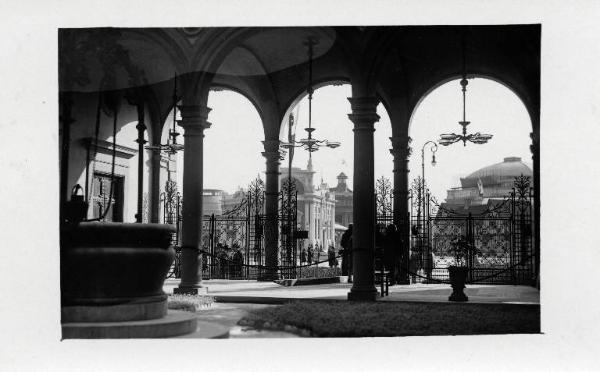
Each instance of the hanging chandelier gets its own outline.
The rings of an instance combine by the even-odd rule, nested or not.
[[[463,120],[458,122],[462,127],[462,134],[457,134],[453,133],[449,134],[441,134],[438,143],[445,146],[461,141],[463,142],[463,146],[466,146],[467,141],[477,144],[485,144],[494,136],[490,134],[483,134],[479,132],[467,134],[467,127],[471,122],[466,120],[466,90],[468,83],[466,65],[465,39],[463,34],[462,51],[462,64],[463,70],[462,77],[460,84],[462,88],[463,106]]]
[[[309,80],[307,89],[309,106],[308,113],[308,127],[304,129],[307,133],[307,138],[305,138],[295,141],[291,135],[291,126],[290,128],[290,133],[288,136],[288,141],[281,144],[282,148],[290,150],[295,147],[300,147],[309,152],[309,156],[314,152],[318,151],[322,147],[336,148],[340,146],[340,142],[326,140],[319,140],[313,137],[313,133],[316,129],[312,127],[312,98],[314,90],[313,85],[312,66],[314,51],[314,46],[318,44],[317,38],[311,35],[303,44],[307,46],[309,63]],[[292,126],[293,118],[288,125]]]
[[[162,144],[150,146],[146,146],[146,149],[153,150],[158,150],[166,153],[172,155],[176,154],[179,151],[183,150],[184,146],[183,144],[177,144],[177,137],[181,134],[177,130],[176,126],[177,104],[179,100],[177,93],[177,76],[175,73],[174,80],[174,86],[172,98],[173,108],[173,115],[172,128],[169,129],[169,133],[166,144]]]

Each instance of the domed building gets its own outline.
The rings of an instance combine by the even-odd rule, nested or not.
[[[462,209],[470,211],[486,207],[495,200],[501,200],[510,194],[514,186],[515,177],[524,176],[533,177],[533,172],[531,167],[524,163],[520,157],[506,157],[502,162],[484,167],[460,179],[461,186],[447,190],[447,197],[445,202],[442,206],[449,209],[458,210]]]

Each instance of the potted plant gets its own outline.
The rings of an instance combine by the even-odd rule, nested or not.
[[[465,236],[460,236],[452,242],[449,252],[452,256],[454,263],[455,264],[448,267],[451,286],[453,291],[449,298],[449,301],[463,302],[468,300],[468,298],[464,292],[465,285],[469,269],[467,263],[468,257],[480,254],[479,250],[467,240]]]

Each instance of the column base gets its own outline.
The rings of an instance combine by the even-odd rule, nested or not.
[[[365,290],[357,290],[351,289],[349,293],[348,294],[348,300],[351,301],[372,301],[372,302],[376,301],[376,300],[378,296],[378,292],[374,287],[373,289]]]
[[[173,289],[173,294],[194,295],[204,295],[208,294],[208,288],[206,287],[201,286],[197,285],[193,286],[181,286],[180,284],[180,286]]]

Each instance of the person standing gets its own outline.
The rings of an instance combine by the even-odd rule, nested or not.
[[[300,255],[300,261],[301,265],[307,262],[307,253],[306,248],[302,247]]]
[[[241,251],[242,250],[237,249],[234,254],[233,256],[234,276],[239,279],[242,275],[243,261],[243,255]]]
[[[329,245],[328,250],[328,263],[330,268],[336,266],[338,265],[335,262],[335,251],[333,246],[331,245]]]
[[[396,278],[396,273],[398,241],[398,235],[397,230],[395,225],[391,224],[387,226],[384,238],[383,247],[383,262],[385,269],[389,272],[389,276],[391,284],[395,284]]]
[[[348,228],[343,234],[341,238],[341,242],[340,243],[343,249],[341,253],[342,253],[342,275],[351,277],[352,273],[352,236],[353,224],[349,224]]]

